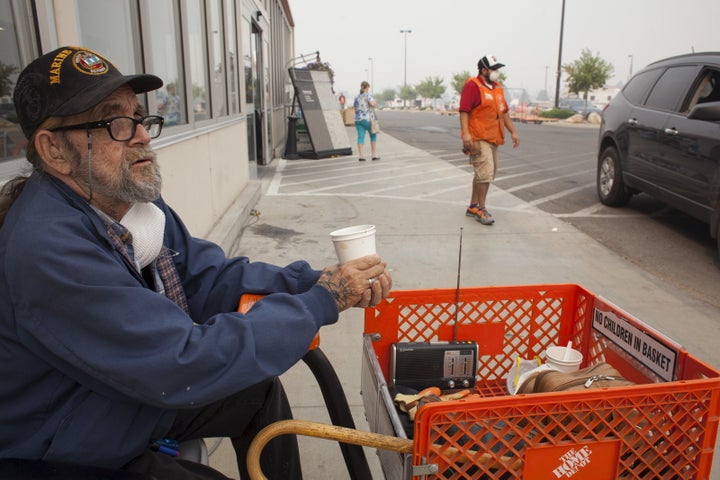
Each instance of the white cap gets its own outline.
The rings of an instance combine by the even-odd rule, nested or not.
[[[504,64],[500,63],[494,55],[488,55],[483,57],[482,57],[478,63],[478,68],[480,69],[485,68],[491,70],[496,70],[501,68],[505,66]]]

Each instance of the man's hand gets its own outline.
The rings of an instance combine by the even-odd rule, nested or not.
[[[469,112],[461,112],[459,113],[461,132],[461,137],[463,145],[463,150],[472,153],[473,139],[469,131]]]
[[[510,132],[513,146],[515,149],[520,145],[519,137],[514,127],[514,125],[511,119],[509,112],[506,112],[503,116],[503,122],[508,131]]]
[[[322,272],[317,284],[327,289],[335,299],[339,311],[343,311],[351,307],[362,307],[375,306],[388,295],[392,286],[392,279],[386,268],[386,263],[382,261],[379,255],[370,255],[353,260],[341,265],[328,266]]]
[[[471,155],[475,153],[474,148],[474,142],[472,137],[469,133],[467,134],[462,134],[463,151],[467,153],[465,154]]]

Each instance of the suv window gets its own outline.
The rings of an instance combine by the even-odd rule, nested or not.
[[[693,95],[689,103],[687,110],[688,111],[697,104],[702,103],[720,101],[720,71],[709,69],[702,73],[698,86]]]
[[[645,96],[662,72],[662,69],[655,69],[639,73],[634,77],[633,77],[625,87],[622,92],[624,97],[631,103],[635,105],[641,104]]]
[[[678,111],[680,107],[680,102],[684,97],[689,87],[695,80],[699,66],[693,65],[668,68],[656,83],[646,101],[645,105],[649,107],[667,111]]]

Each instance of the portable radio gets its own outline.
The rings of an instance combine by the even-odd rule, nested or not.
[[[394,343],[391,348],[391,380],[394,385],[403,386],[419,390],[429,387],[437,387],[444,390],[470,388],[475,387],[478,357],[478,344],[473,341],[453,341],[449,342],[416,342]]]

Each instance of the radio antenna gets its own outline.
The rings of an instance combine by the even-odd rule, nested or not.
[[[459,307],[460,287],[461,264],[462,254],[463,227],[460,227],[459,253],[458,258],[458,263],[457,282],[455,304],[455,316],[453,330],[453,341],[456,342],[458,338]]]

